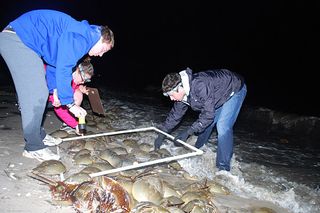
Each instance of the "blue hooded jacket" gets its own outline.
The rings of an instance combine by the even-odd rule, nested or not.
[[[46,74],[49,91],[57,88],[58,92],[58,96],[62,105],[68,104],[73,102],[73,91],[71,86],[72,76],[72,70],[77,64],[78,60],[82,58],[99,40],[101,36],[101,31],[99,26],[91,25],[86,21],[78,21],[66,14],[58,11],[50,10],[33,10],[22,15],[10,23],[10,24],[24,44],[33,50],[48,64]]]

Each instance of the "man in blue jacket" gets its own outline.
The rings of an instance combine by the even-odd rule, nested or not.
[[[190,127],[178,135],[174,140],[175,145],[180,144],[175,141],[179,139],[185,142],[188,137],[194,134],[198,135],[195,147],[200,148],[207,143],[213,128],[216,124],[218,137],[216,165],[219,170],[223,170],[230,171],[230,163],[233,153],[233,127],[247,92],[246,86],[242,77],[238,74],[225,69],[208,70],[203,72],[193,73],[191,69],[187,69],[178,73],[171,73],[166,76],[162,83],[163,94],[175,102],[165,121],[159,128],[169,133],[177,126],[190,106],[193,110],[199,112],[199,117]],[[159,149],[165,137],[162,133],[154,142],[155,149]]]
[[[106,26],[101,26],[91,25],[86,21],[78,21],[66,14],[58,11],[50,10],[33,10],[22,15],[10,23],[0,34],[0,52],[6,63],[10,71],[18,97],[21,110],[22,125],[25,142],[25,149],[22,156],[38,159],[40,161],[61,158],[46,147],[61,144],[61,139],[52,137],[46,133],[42,127],[42,123],[49,92],[56,88],[61,105],[65,105],[76,117],[82,117],[86,115],[86,111],[73,103],[73,91],[71,86],[72,74],[72,69],[84,55],[89,54],[89,56],[101,56],[115,46],[113,32]],[[47,63],[47,71],[44,70],[44,63]]]

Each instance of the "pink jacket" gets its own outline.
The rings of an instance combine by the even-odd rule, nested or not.
[[[54,110],[58,117],[65,123],[69,126],[75,129],[78,124],[78,120],[74,117],[72,113],[70,113],[66,106],[61,106],[59,107],[54,107]],[[73,92],[74,94],[75,90],[79,88],[79,85],[75,84],[73,80],[72,82],[72,86]],[[50,94],[49,96],[49,100],[52,104],[54,100],[53,94]]]

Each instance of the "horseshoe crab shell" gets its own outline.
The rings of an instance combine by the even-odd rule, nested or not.
[[[181,198],[185,203],[187,203],[193,200],[207,200],[208,194],[203,191],[189,191],[185,193],[181,196]]]
[[[89,165],[88,166],[97,168],[101,170],[102,171],[113,169],[115,168],[109,163],[107,162],[95,162]]]
[[[61,161],[55,160],[46,160],[48,161],[44,161],[38,165],[38,166],[31,170],[35,173],[39,173],[47,175],[57,175],[65,172],[66,171],[66,167],[65,166]]]
[[[86,141],[82,139],[77,139],[79,140],[76,140],[66,143],[63,144],[66,150],[68,150],[68,152],[72,152],[71,153],[80,151],[80,150],[84,149]]]
[[[100,140],[100,141],[98,140],[91,139],[87,140],[85,144],[85,148],[91,151],[102,150],[106,149],[107,146],[105,142]]]
[[[180,197],[173,196],[169,196],[171,197],[167,197],[162,200],[161,203],[162,206],[179,206],[185,203],[184,202],[184,201],[179,198]]]
[[[157,190],[156,186],[150,183],[149,182],[147,179],[142,179],[135,181],[132,187],[132,194],[134,198],[135,199],[139,202],[145,201],[150,202],[157,204],[161,204],[160,203],[163,198],[161,192],[158,190]]]
[[[173,196],[178,197],[181,195],[174,189],[174,187],[167,182],[165,181],[162,182],[163,190],[163,197],[165,198]]]
[[[134,213],[166,213],[171,213],[168,210],[163,207],[159,205],[157,205],[151,202],[141,202],[135,207],[134,208],[131,212]]]
[[[169,206],[171,207],[167,207],[168,211],[171,213],[184,213],[186,212],[182,210],[177,207],[173,206]]]
[[[231,192],[228,188],[216,182],[212,181],[208,181],[206,184],[208,187],[210,192],[214,195],[214,194],[218,194],[229,195]]]
[[[75,164],[80,165],[88,165],[93,163],[93,160],[91,156],[91,151],[90,151],[86,149],[83,149],[76,153],[76,154],[73,158]]]
[[[89,174],[85,173],[79,173],[81,172],[73,174],[66,179],[65,180],[64,182],[67,184],[79,184],[83,182],[91,180],[91,176],[90,178]]]
[[[130,203],[130,198],[126,190],[122,188],[120,184],[119,184],[114,180],[105,176],[102,176],[95,178],[91,181],[87,181],[82,183],[72,192],[73,202],[74,207],[80,212],[110,212],[129,213],[131,208]]]
[[[55,137],[62,138],[67,138],[69,135],[66,131],[62,130],[57,130],[55,131],[50,134],[51,136],[57,138]]]
[[[144,151],[147,152],[148,152],[152,151],[154,147],[152,147],[154,146],[146,143],[141,143],[140,145],[139,143],[139,148]]]
[[[124,155],[128,154],[127,149],[123,147],[116,147],[109,149],[111,150],[117,154],[120,155]]]
[[[104,160],[108,162],[114,167],[118,167],[122,166],[123,161],[120,156],[116,154],[117,153],[109,149],[105,149],[104,151],[100,152],[100,153],[99,157]]]
[[[218,211],[216,207],[205,200],[194,199],[185,204],[182,209],[186,212],[203,212],[218,213]]]
[[[102,170],[96,167],[90,166],[90,165],[86,167],[80,171],[80,173],[84,173],[88,174],[100,172]]]
[[[138,143],[138,141],[133,139],[127,139],[123,140],[123,143],[128,152],[132,152],[132,150],[139,146]]]

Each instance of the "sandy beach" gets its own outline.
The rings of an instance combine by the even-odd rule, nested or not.
[[[50,203],[51,197],[48,185],[47,185],[29,177],[28,174],[32,169],[40,163],[39,161],[23,157],[22,154],[24,146],[24,142],[22,134],[20,113],[15,104],[15,94],[11,91],[2,91],[0,93],[0,155],[1,159],[0,166],[1,170],[0,177],[1,187],[0,191],[1,207],[1,212],[37,212],[41,213],[48,212],[72,212],[72,209],[66,207],[62,208],[54,206]],[[58,120],[53,111],[49,111],[46,116],[44,126],[47,132],[49,133],[60,127],[61,121]],[[56,152],[56,147],[51,147],[52,151]]]
[[[24,141],[22,137],[21,122],[20,114],[16,104],[15,96],[13,91],[9,89],[0,89],[0,154],[1,160],[0,164],[1,170],[0,177],[1,187],[0,191],[1,205],[1,212],[32,212],[37,213],[56,212],[60,213],[67,212],[76,212],[71,206],[63,207],[52,205],[52,200],[51,193],[48,185],[28,176],[31,170],[41,163],[34,159],[29,159],[22,156],[24,145]],[[243,198],[236,195],[217,195],[215,198],[215,205],[219,208],[219,212],[229,212],[229,210],[234,210],[231,212],[246,212],[254,207],[267,207],[281,213],[287,212],[287,210],[275,205],[270,202],[247,198]],[[59,121],[52,110],[48,110],[44,122],[44,126],[48,134],[57,130],[61,125],[61,121]],[[56,147],[51,147],[52,151],[57,152]]]

